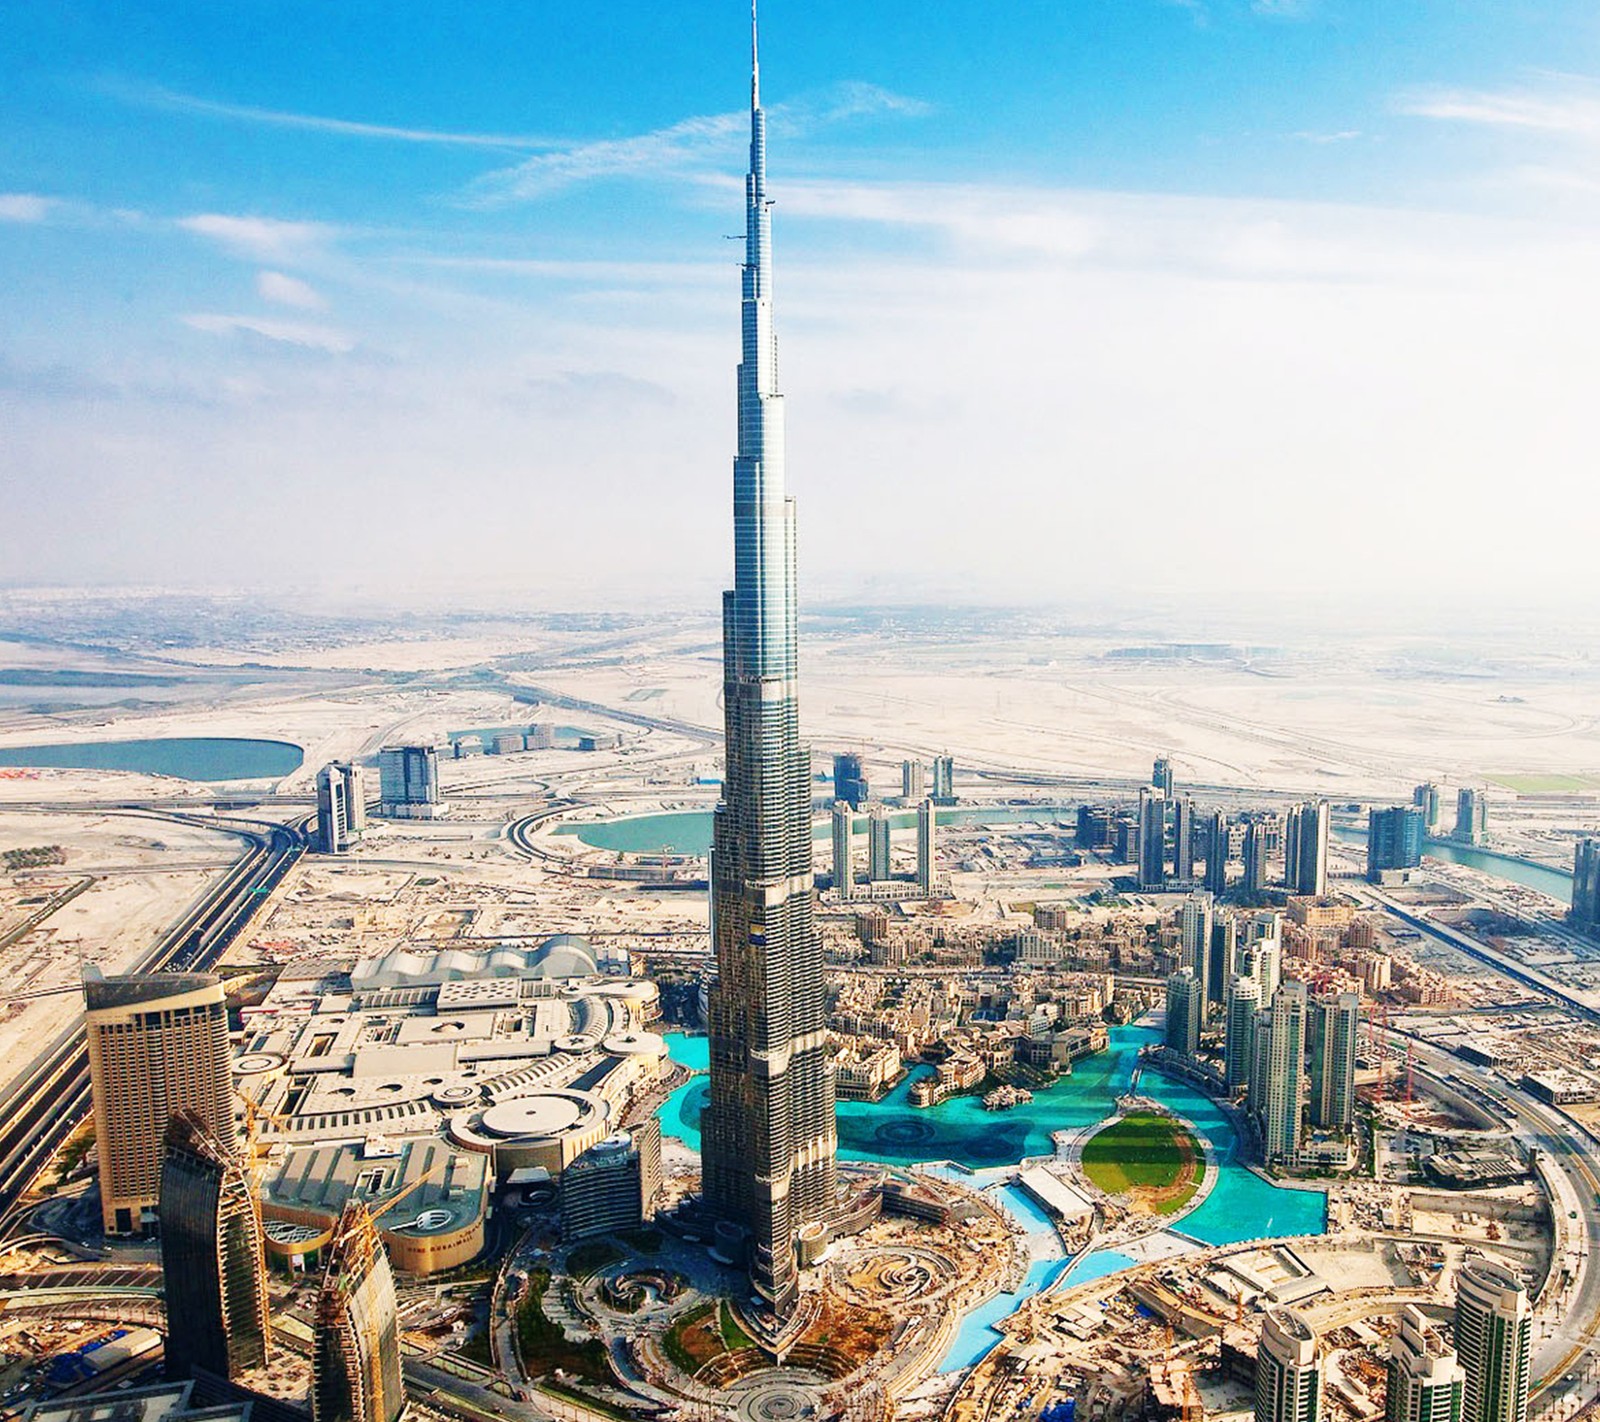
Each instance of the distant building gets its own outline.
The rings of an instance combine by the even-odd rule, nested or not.
[[[1471,845],[1482,845],[1487,839],[1487,799],[1482,791],[1471,788],[1462,788],[1458,794],[1457,814],[1453,838],[1460,842]]]
[[[1427,782],[1413,788],[1413,806],[1422,811],[1425,829],[1428,834],[1433,834],[1439,827],[1441,811],[1441,797],[1439,788],[1435,783]]]
[[[1163,796],[1170,799],[1174,793],[1174,777],[1172,764],[1169,758],[1161,757],[1154,760],[1151,782],[1151,786]]]
[[[431,745],[397,745],[383,748],[379,753],[380,801],[383,813],[391,817],[435,818],[445,810],[440,787],[437,750]]]
[[[1217,898],[1224,896],[1228,889],[1228,864],[1230,856],[1231,831],[1225,812],[1217,811],[1210,816],[1207,838],[1207,854],[1204,888]]]
[[[919,802],[926,794],[925,784],[926,778],[924,765],[918,760],[907,759],[902,762],[902,799],[909,802]]]
[[[352,763],[334,762],[323,767],[318,773],[316,783],[317,807],[316,847],[321,853],[334,854],[346,852],[363,835],[365,828],[365,796],[364,777],[361,767]]]
[[[869,880],[876,883],[886,881],[892,877],[891,866],[891,823],[888,809],[881,804],[873,804],[869,812],[868,822]]]
[[[1115,837],[1116,815],[1108,806],[1079,805],[1076,814],[1075,842],[1080,849],[1093,851],[1112,847]]]
[[[1211,950],[1215,915],[1212,895],[1204,891],[1196,891],[1187,897],[1180,912],[1179,921],[1181,965],[1192,970],[1202,987],[1203,995],[1208,999],[1213,996],[1210,980]]]
[[[1366,877],[1370,883],[1400,882],[1421,864],[1426,836],[1424,812],[1416,807],[1398,806],[1390,808],[1369,810],[1368,822]]]
[[[1254,977],[1234,973],[1229,979],[1224,1002],[1225,1035],[1224,1040],[1225,1081],[1230,1095],[1236,1095],[1249,1085],[1255,1049],[1255,1038],[1258,1014],[1262,1000],[1260,986]]]
[[[555,726],[546,722],[539,722],[529,725],[523,736],[524,749],[533,751],[553,749],[556,743]]]
[[[1317,997],[1311,1007],[1311,1085],[1310,1108],[1312,1125],[1322,1129],[1349,1132],[1354,1122],[1354,1079],[1360,1019],[1361,1000],[1357,993],[1344,992]]]
[[[936,804],[950,804],[955,802],[953,758],[947,754],[936,756],[933,762],[933,784],[932,797]]]
[[[1319,1422],[1322,1409],[1322,1367],[1316,1337],[1302,1316],[1290,1309],[1279,1309],[1266,1313],[1257,1354],[1253,1422]]]
[[[864,772],[862,757],[856,752],[841,752],[834,755],[832,765],[832,773],[835,800],[841,800],[858,810],[869,797],[870,788]]]
[[[919,803],[917,815],[917,879],[919,891],[925,896],[933,894],[936,861],[935,856],[937,818],[933,800],[925,798]]]
[[[1391,1351],[1387,1372],[1387,1394],[1385,1422],[1462,1422],[1465,1374],[1443,1330],[1436,1325],[1415,1304],[1406,1304],[1401,1311],[1398,1329],[1391,1339]]]
[[[1259,896],[1270,882],[1269,859],[1271,838],[1270,827],[1265,819],[1257,817],[1247,821],[1243,853],[1244,863],[1242,886],[1245,893],[1253,898]]]
[[[854,885],[853,851],[853,819],[850,805],[845,800],[835,800],[831,814],[832,871],[835,889],[840,899],[847,901],[852,897]]]
[[[106,1234],[122,1236],[144,1232],[155,1222],[159,1205],[168,1122],[181,1110],[193,1110],[218,1141],[231,1148],[237,1144],[227,1012],[221,978],[205,973],[165,973],[106,978],[89,968],[84,977],[85,1018],[103,1223]]]
[[[1174,824],[1173,873],[1175,879],[1187,883],[1192,882],[1194,875],[1194,808],[1192,799],[1184,797],[1174,801]]]
[[[1329,804],[1325,799],[1298,804],[1289,811],[1285,834],[1286,886],[1290,893],[1320,897],[1327,893],[1330,822]]]
[[[197,1367],[227,1380],[267,1362],[270,1328],[261,1220],[247,1170],[233,1142],[218,1137],[198,1114],[185,1110],[173,1116],[166,1132],[160,1190],[161,1258],[166,1326],[165,1361],[169,1377],[189,1378]]]
[[[1159,891],[1165,886],[1166,872],[1165,866],[1166,818],[1167,800],[1158,792],[1142,788],[1139,801],[1137,886],[1143,891]]]
[[[566,1167],[560,1178],[562,1236],[565,1243],[637,1228],[654,1215],[655,1201],[661,1182],[660,1122],[652,1118],[633,1128],[613,1135],[589,1148]]]
[[[1204,1014],[1204,997],[1202,984],[1190,968],[1181,968],[1168,977],[1166,985],[1166,1003],[1165,1046],[1191,1061],[1198,1053]]]
[[[1215,919],[1212,931],[1206,980],[1208,1001],[1219,1003],[1223,1001],[1227,983],[1235,971],[1238,932],[1236,919],[1229,914]]]
[[[1573,900],[1569,917],[1573,926],[1581,931],[1593,934],[1600,933],[1600,839],[1590,838],[1578,843],[1575,848]]]
[[[1527,1422],[1529,1408],[1532,1312],[1529,1297],[1519,1277],[1503,1264],[1483,1257],[1466,1261],[1458,1273],[1454,1334],[1455,1347],[1465,1375],[1462,1422]]]
[[[316,1306],[311,1397],[313,1422],[396,1422],[406,1407],[406,1397],[401,1365],[400,1331],[392,1270],[374,1220],[364,1203],[352,1202],[345,1207],[328,1246],[324,1275]]]
[[[1268,1164],[1293,1164],[1297,1157],[1301,1135],[1301,1100],[1307,1031],[1308,1003],[1305,985],[1297,981],[1284,981],[1273,995],[1266,1041],[1264,1091],[1256,1106],[1260,1119],[1264,1158]]]

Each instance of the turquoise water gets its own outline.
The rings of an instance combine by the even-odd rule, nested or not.
[[[1470,867],[1491,876],[1536,890],[1570,906],[1573,892],[1573,876],[1567,872],[1526,862],[1488,850],[1431,838],[1426,842],[1425,857]],[[1353,846],[1365,846],[1367,837],[1364,830],[1336,825],[1334,835],[1341,843]]]
[[[1002,1338],[994,1325],[1009,1317],[1031,1296],[1054,1285],[1068,1269],[1071,1261],[1061,1258],[1038,1261],[1030,1266],[1022,1287],[1015,1291],[999,1295],[968,1313],[939,1366],[940,1373],[960,1371],[977,1363]]]
[[[130,771],[206,782],[278,778],[297,770],[304,759],[301,747],[283,741],[204,737],[200,738],[166,738],[54,744],[0,748],[0,766],[36,767]]]
[[[1085,1284],[1135,1266],[1139,1262],[1128,1255],[1113,1249],[1104,1249],[1080,1257],[1074,1264],[1067,1276],[1069,1284],[1073,1286]]]

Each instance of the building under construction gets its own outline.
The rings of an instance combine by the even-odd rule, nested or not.
[[[175,1114],[167,1128],[160,1187],[161,1251],[167,1321],[165,1355],[169,1377],[191,1378],[198,1369],[229,1380],[266,1362],[269,1349],[270,1323],[264,1264],[262,1224],[248,1172],[238,1152],[191,1109]]]
[[[326,1270],[316,1310],[316,1330],[311,1401],[313,1422],[393,1422],[402,1415],[406,1402],[401,1366],[399,1326],[393,1275],[374,1218],[365,1205],[354,1200],[345,1207],[328,1250]]]

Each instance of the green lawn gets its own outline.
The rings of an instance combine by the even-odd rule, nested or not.
[[[1556,773],[1543,774],[1500,774],[1487,777],[1494,783],[1520,794],[1579,792],[1600,788],[1595,780],[1581,776]]]
[[[1156,1203],[1160,1213],[1170,1213],[1183,1205],[1198,1186],[1203,1166],[1202,1152],[1190,1132],[1175,1118],[1157,1113],[1132,1113],[1092,1136],[1083,1146],[1082,1163],[1086,1176],[1102,1190],[1119,1195],[1134,1189],[1168,1191],[1180,1187],[1186,1174],[1190,1177],[1188,1189],[1182,1190],[1177,1198]]]

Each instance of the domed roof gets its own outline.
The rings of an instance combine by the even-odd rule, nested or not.
[[[546,940],[534,950],[530,966],[541,978],[568,978],[589,976],[598,973],[598,962],[593,948],[583,937],[570,934],[558,934]]]

